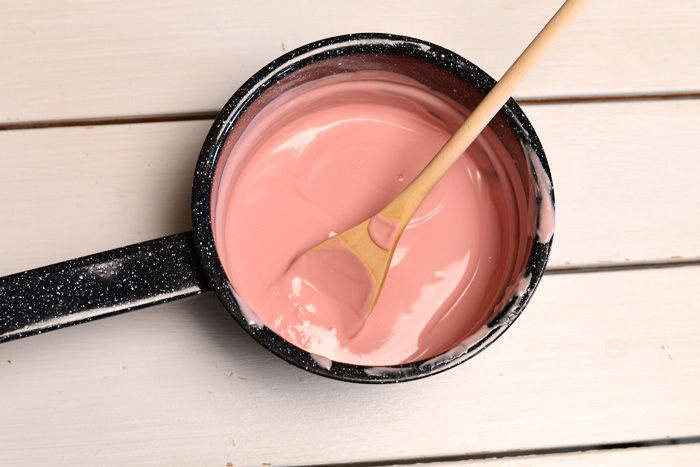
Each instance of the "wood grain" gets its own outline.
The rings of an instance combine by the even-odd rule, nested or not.
[[[42,456],[56,465],[76,465],[89,458],[92,465],[217,465],[303,464],[415,458],[619,442],[696,435],[700,432],[700,377],[700,327],[696,307],[700,267],[546,276],[527,311],[501,339],[483,353],[462,366],[427,379],[394,386],[377,387],[336,382],[311,375],[272,356],[244,334],[211,295],[133,313],[0,345],[0,413],[0,465],[20,465],[36,457],[39,444]]]
[[[692,128],[700,123],[700,100],[644,102],[526,106],[525,110],[542,140],[552,171],[556,197],[557,223],[551,265],[557,267],[580,266],[597,262],[602,265],[634,263],[647,260],[660,261],[697,260],[700,256],[700,218],[698,214],[700,194],[696,178],[700,171],[700,159],[695,148],[700,147],[700,134]]]
[[[5,222],[0,232],[0,274],[7,274],[191,229],[190,212],[190,195],[195,162],[211,122],[184,122],[14,131],[0,133],[0,151],[8,156],[0,158],[0,212]]]
[[[196,3],[179,0],[100,2],[69,0],[50,2],[4,1],[0,24],[0,122],[7,122],[180,113],[218,110],[236,88],[261,67],[286,51],[315,40],[344,33],[376,31],[413,36],[434,42],[463,55],[498,78],[559,7],[561,0],[506,0],[466,3],[454,0],[436,2],[359,0],[338,2],[300,1],[292,5],[281,0],[261,2],[212,0]],[[669,0],[660,9],[656,0],[623,0],[594,2],[521,87],[518,97],[538,97],[699,91],[700,61],[694,59],[700,46],[700,3],[694,0]]]

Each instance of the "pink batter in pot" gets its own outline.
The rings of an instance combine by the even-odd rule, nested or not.
[[[517,283],[521,271],[514,272],[525,236],[519,217],[525,191],[513,183],[511,157],[496,135],[488,128],[432,191],[401,236],[381,296],[368,318],[361,307],[366,299],[367,270],[349,268],[343,255],[289,270],[294,260],[314,245],[375,215],[416,176],[465,118],[467,110],[413,80],[387,72],[354,72],[332,76],[301,85],[279,96],[253,119],[234,146],[222,175],[213,213],[215,243],[225,270],[236,293],[263,323],[289,342],[312,353],[334,361],[375,366],[405,363],[429,358],[449,350],[485,324]],[[391,237],[391,225],[377,224],[372,237]],[[334,291],[334,276],[326,273],[329,267],[343,275],[342,289]]]

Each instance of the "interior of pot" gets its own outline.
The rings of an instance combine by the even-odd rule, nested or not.
[[[477,325],[464,330],[464,338],[454,344],[453,350],[424,361],[384,368],[370,368],[333,362],[321,362],[302,350],[294,348],[256,321],[255,314],[244,305],[231,289],[235,303],[230,311],[243,327],[270,350],[294,364],[313,372],[344,380],[363,382],[395,382],[423,377],[459,363],[483,348],[503,331],[503,317],[510,324],[529,297],[541,274],[548,251],[542,251],[536,240],[538,214],[541,198],[533,173],[532,157],[543,157],[538,140],[533,154],[533,131],[517,106],[512,102],[506,112],[498,113],[489,126],[511,157],[498,162],[512,192],[510,210],[505,221],[520,233],[508,246],[508,253],[501,268],[498,289],[493,291],[489,310]],[[368,70],[387,71],[407,76],[453,100],[467,109],[474,109],[494,82],[483,72],[454,54],[438,54],[445,49],[436,48],[429,51],[410,45],[379,51],[361,45],[338,53],[325,53],[289,67],[262,80],[264,70],[239,92],[236,110],[219,123],[218,148],[214,157],[210,196],[210,213],[215,212],[223,168],[242,162],[231,155],[236,142],[253,118],[272,101],[283,93],[304,83],[340,73]],[[224,303],[232,302],[226,290],[218,289]],[[212,216],[212,232],[216,229],[216,218]]]

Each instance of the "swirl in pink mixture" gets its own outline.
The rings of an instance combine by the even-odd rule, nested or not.
[[[344,257],[332,259],[343,277],[341,288],[329,295],[321,291],[334,289],[334,276],[324,274],[324,264],[305,265],[301,274],[287,271],[293,261],[312,246],[373,216],[399,193],[431,159],[465,117],[464,109],[416,82],[388,72],[354,72],[321,79],[285,92],[259,113],[237,141],[223,173],[214,211],[215,242],[233,289],[266,325],[296,346],[335,361],[365,365],[389,365],[417,361],[444,352],[482,326],[501,300],[511,278],[514,250],[519,241],[516,198],[522,195],[506,180],[508,152],[493,132],[487,129],[428,196],[400,238],[382,294],[368,319],[358,309],[363,299],[363,271],[344,268]]]

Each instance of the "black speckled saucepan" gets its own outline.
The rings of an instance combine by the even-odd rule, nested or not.
[[[231,147],[256,112],[281,93],[304,82],[333,74],[361,70],[385,70],[404,74],[452,98],[468,108],[473,108],[496,82],[486,73],[462,57],[438,46],[408,37],[380,34],[355,34],[321,40],[283,55],[250,78],[223,107],[204,142],[193,179],[192,200],[193,231],[149,241],[0,278],[0,342],[7,341],[194,295],[213,290],[234,319],[262,346],[288,362],[313,373],[345,381],[371,383],[388,383],[412,380],[435,374],[465,361],[480,352],[505,331],[524,308],[543,274],[551,246],[551,237],[541,242],[536,235],[537,223],[543,214],[543,197],[550,197],[549,210],[554,205],[548,166],[537,135],[518,105],[511,98],[489,125],[510,152],[525,186],[534,193],[532,200],[524,209],[531,222],[523,222],[529,228],[527,249],[523,256],[519,293],[506,297],[481,334],[439,357],[408,364],[384,367],[370,367],[323,361],[285,341],[268,328],[248,321],[243,315],[222,267],[212,236],[212,204],[216,197],[219,179]]]

